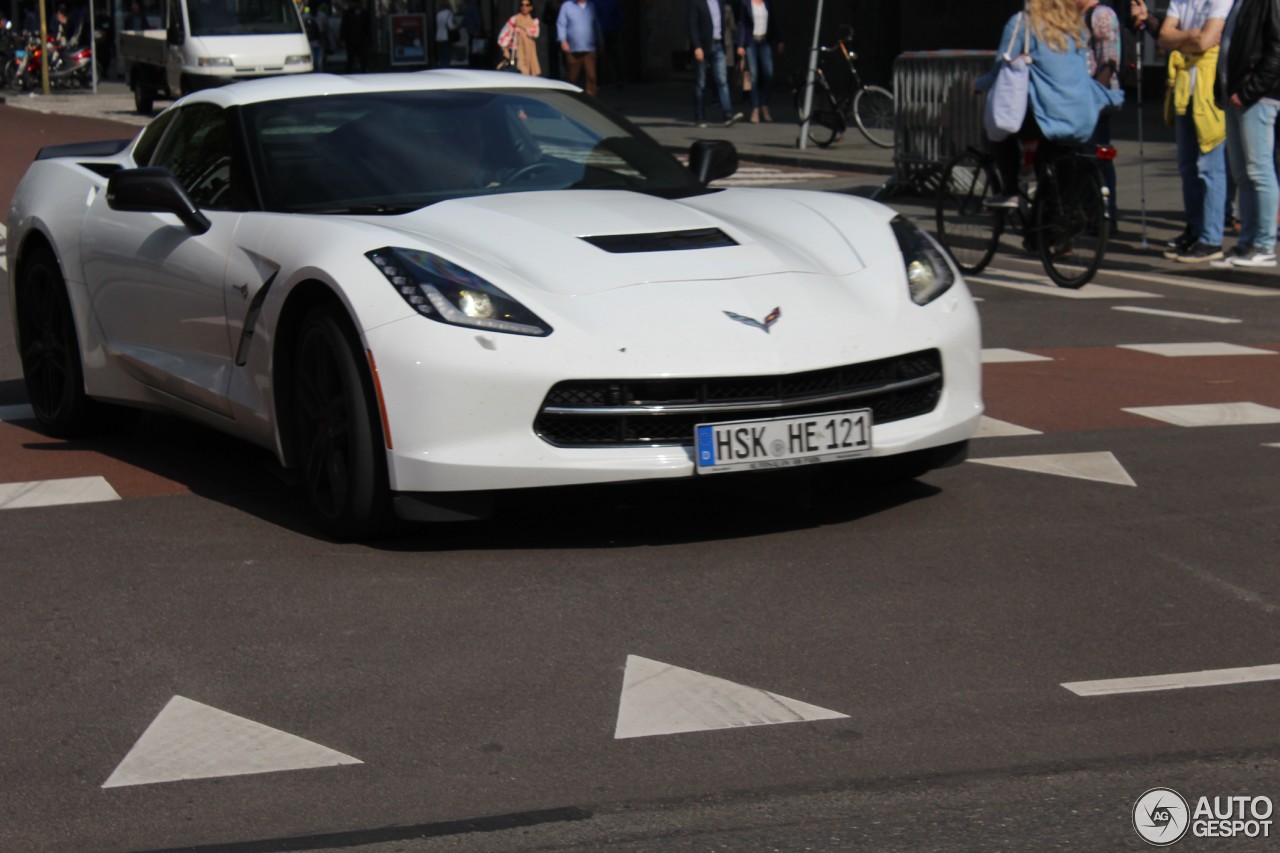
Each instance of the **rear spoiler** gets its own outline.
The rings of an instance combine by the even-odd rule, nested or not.
[[[102,157],[111,157],[121,152],[131,144],[132,139],[125,139],[47,146],[40,149],[36,155],[35,160],[42,160],[67,157],[85,158]]]

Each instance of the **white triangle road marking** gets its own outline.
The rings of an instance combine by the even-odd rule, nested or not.
[[[974,463],[1113,484],[1129,486],[1137,485],[1112,453],[1103,451],[1078,453],[984,458],[968,460]]]
[[[363,763],[357,759],[296,736],[180,696],[173,696],[101,787],[105,788]]]
[[[1016,436],[1037,435],[1043,434],[1036,430],[986,416],[982,416],[979,422],[978,428],[973,438],[982,438]]]
[[[1027,362],[1046,361],[1053,361],[1050,357],[1007,348],[989,348],[981,350],[981,360],[983,364]]]
[[[843,718],[847,715],[755,688],[634,655],[628,655],[614,738],[619,739],[743,727]]]
[[[24,482],[0,483],[0,510],[54,506],[121,500],[120,496],[105,478],[97,476]]]

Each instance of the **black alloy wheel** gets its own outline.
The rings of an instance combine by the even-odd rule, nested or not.
[[[331,536],[345,540],[379,532],[389,519],[389,497],[386,459],[381,425],[373,400],[372,386],[361,349],[344,313],[325,304],[312,310],[303,321],[296,346],[294,401],[295,445],[307,502],[317,522]]]
[[[56,261],[48,251],[41,251],[24,266],[18,292],[18,318],[20,355],[28,398],[39,424],[45,432],[56,437],[71,437],[88,431],[94,423],[95,405],[84,393],[83,375],[76,332],[64,281]]]

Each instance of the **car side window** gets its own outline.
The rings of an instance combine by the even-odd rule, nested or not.
[[[237,209],[233,169],[233,144],[229,119],[225,110],[213,104],[195,104],[181,109],[160,144],[151,165],[167,167],[196,205],[208,209]]]
[[[145,166],[150,165],[150,161],[166,130],[176,114],[174,111],[168,111],[163,113],[149,124],[141,134],[133,152],[134,162],[139,166]]]

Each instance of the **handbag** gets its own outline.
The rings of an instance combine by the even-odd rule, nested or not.
[[[1030,68],[1030,26],[1024,13],[1020,13],[1005,51],[997,60],[996,78],[987,95],[984,111],[984,128],[989,139],[998,142],[1019,131],[1025,119],[1028,104]],[[1020,27],[1023,32],[1023,51],[1018,54],[1012,54]]]

